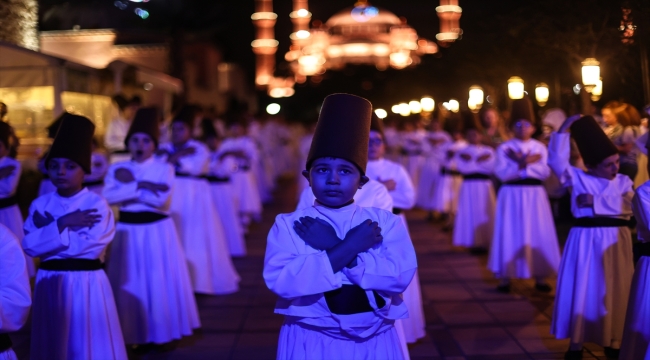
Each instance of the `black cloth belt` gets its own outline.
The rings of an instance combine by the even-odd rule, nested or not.
[[[213,183],[226,183],[230,182],[230,178],[228,177],[222,177],[216,176],[208,175],[204,177],[208,182]]]
[[[396,215],[397,215],[401,214],[404,210],[399,208],[392,208],[392,213]]]
[[[99,186],[104,184],[104,180],[100,180],[102,179],[99,180],[83,182],[82,186],[85,187]]]
[[[540,186],[542,185],[542,181],[538,179],[532,178],[525,178],[521,179],[515,180],[505,182],[504,185],[525,186]]]
[[[112,152],[111,154],[128,154],[131,152],[127,149],[122,149],[124,150],[117,150]]]
[[[0,199],[0,209],[8,208],[9,207],[17,204],[18,203],[17,198],[15,195],[9,197]]]
[[[188,178],[197,179],[202,180],[200,179],[205,179],[205,176],[201,175],[194,175],[186,173],[180,172],[176,172],[175,175],[176,177],[183,178]]]
[[[365,292],[359,285],[350,285],[344,284],[341,288],[329,291],[324,293],[325,298],[329,309],[332,313],[340,315],[348,315],[369,312],[373,311]],[[378,308],[383,308],[386,304],[385,300],[374,291],[373,292]]]
[[[650,257],[650,243],[646,242],[641,242],[634,244],[633,249],[633,250],[635,261],[635,262],[641,257],[645,256],[646,257]]]
[[[154,212],[145,211],[139,212],[135,212],[119,211],[119,218],[118,222],[128,224],[148,224],[152,223],[168,218],[168,215],[160,213]]]
[[[574,226],[577,227],[589,228],[606,227],[628,227],[631,221],[627,220],[618,218],[606,217],[582,217],[574,219]]]
[[[40,269],[55,271],[92,271],[101,270],[104,266],[102,262],[98,259],[58,259],[48,260],[40,263]]]
[[[4,333],[0,334],[0,352],[6,351],[12,347],[12,342],[8,334]]]
[[[471,174],[467,174],[463,175],[463,179],[466,180],[490,180],[491,178],[489,175],[480,173],[469,173]]]
[[[442,167],[441,170],[441,174],[443,175],[458,176],[462,176],[462,175],[459,171],[451,169],[444,167]]]

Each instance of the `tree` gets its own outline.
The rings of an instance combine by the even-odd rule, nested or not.
[[[4,41],[37,51],[39,46],[37,31],[38,13],[38,7],[37,0],[0,0],[0,41]]]

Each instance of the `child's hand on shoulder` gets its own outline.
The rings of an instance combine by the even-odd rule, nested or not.
[[[45,215],[43,215],[37,210],[36,210],[33,215],[33,221],[35,226],[40,229],[46,226],[47,226],[54,221],[53,217],[49,212],[45,211]]]
[[[14,172],[16,168],[16,166],[12,165],[7,165],[9,166],[0,167],[0,179],[3,179],[8,177],[12,175]]]
[[[301,217],[298,221],[294,221],[294,229],[300,238],[310,246],[318,250],[328,250],[340,243],[340,239],[331,225],[325,221],[319,218],[305,217]]]
[[[351,241],[358,245],[359,252],[365,251],[379,243],[383,240],[383,236],[381,234],[381,229],[377,223],[368,219],[350,230],[346,235],[344,241]]]

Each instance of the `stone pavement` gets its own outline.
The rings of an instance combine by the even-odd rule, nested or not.
[[[532,281],[513,281],[513,293],[508,295],[498,293],[495,289],[497,282],[485,268],[487,256],[472,256],[460,249],[451,247],[450,235],[441,231],[439,226],[426,221],[426,213],[413,211],[407,214],[410,229],[417,253],[427,327],[427,336],[410,347],[411,359],[479,360],[540,359],[561,359],[568,346],[568,340],[556,340],[549,333],[554,294],[540,294],[534,291]],[[131,359],[161,360],[184,359],[274,359],[278,334],[283,318],[273,313],[276,296],[263,285],[262,272],[266,235],[277,213],[293,211],[295,197],[292,182],[282,182],[274,202],[265,207],[263,221],[253,226],[247,238],[248,257],[233,260],[241,277],[241,290],[236,294],[225,296],[197,296],[203,328],[199,332],[170,346],[169,351],[135,356]],[[28,334],[25,330],[15,337],[16,349],[22,359],[27,359]],[[602,347],[586,344],[584,359],[605,359]]]

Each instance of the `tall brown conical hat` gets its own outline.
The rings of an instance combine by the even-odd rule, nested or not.
[[[67,112],[64,112],[45,128],[47,129],[48,134],[48,138],[53,139],[54,139],[58,131],[60,126],[63,119],[69,115],[71,114]]]
[[[354,95],[340,93],[327,96],[323,103],[307,160],[306,169],[309,170],[314,160],[325,157],[340,158],[351,162],[357,166],[364,175],[368,158],[368,148],[370,127],[372,112],[372,105],[368,100]]]
[[[521,99],[513,100],[511,107],[509,126],[513,126],[515,122],[522,119],[527,120],[533,124],[533,125],[537,126],[537,122],[533,108],[533,105],[530,99],[525,97]]]
[[[196,112],[194,106],[190,105],[184,105],[174,116],[171,122],[182,122],[188,125],[191,130],[194,126],[194,120]]]
[[[160,134],[159,123],[159,116],[158,109],[154,107],[139,108],[135,115],[124,141],[127,148],[129,139],[134,133],[144,133],[150,136],[154,142],[158,147],[159,132]]]
[[[571,136],[575,141],[585,165],[592,167],[596,166],[608,157],[619,153],[618,149],[604,132],[595,119],[591,116],[584,116],[571,125]]]
[[[86,174],[91,174],[91,168],[92,142],[95,126],[88,118],[77,115],[68,114],[62,121],[53,143],[45,159],[46,164],[53,158],[65,158],[73,161],[80,165]]]

